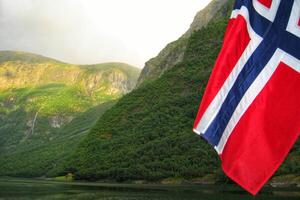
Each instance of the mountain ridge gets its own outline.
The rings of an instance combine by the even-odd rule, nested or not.
[[[14,61],[18,60],[20,61],[35,62],[52,61],[63,63],[62,61],[59,61],[55,59],[37,54],[29,52],[21,51],[3,50],[1,50],[0,53],[0,63],[7,61]]]
[[[113,62],[90,65],[76,65],[64,63],[53,59],[34,54],[22,52],[7,52],[9,51],[1,52],[0,50],[0,89],[6,89],[12,87],[19,87],[44,85],[51,83],[63,83],[67,85],[71,85],[85,80],[86,79],[91,81],[89,82],[82,83],[86,90],[90,90],[96,88],[90,88],[106,82],[110,82],[121,81],[122,86],[113,88],[112,90],[124,90],[120,93],[125,93],[130,91],[134,88],[136,80],[135,76],[139,73],[139,69],[124,63]],[[111,73],[106,77],[102,77],[103,73]],[[125,84],[126,88],[122,88]]]
[[[159,77],[167,70],[173,67],[182,61],[184,57],[184,53],[188,44],[189,39],[194,32],[200,30],[208,24],[218,12],[224,4],[225,4],[230,0],[212,0],[206,7],[198,12],[194,18],[193,22],[191,24],[189,29],[177,40],[167,44],[165,48],[161,50],[157,56],[153,58],[146,62],[144,67],[140,75],[137,84],[137,88],[145,82],[149,82],[154,80]]]

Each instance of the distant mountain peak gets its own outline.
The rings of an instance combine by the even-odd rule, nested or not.
[[[97,90],[97,88],[102,87],[101,84],[109,85],[115,88],[108,89],[114,91],[114,93],[123,94],[131,91],[134,87],[140,71],[139,69],[128,64],[117,62],[113,62],[90,65],[75,65],[61,62],[54,59],[31,53],[16,51],[0,51],[0,90],[12,88],[27,87],[37,87],[48,84],[58,83],[68,85],[82,84],[83,85],[91,85],[88,81],[92,81],[94,86],[93,88],[85,88],[89,91],[92,89]],[[113,76],[114,77],[118,76],[119,79],[113,78],[109,78]]]
[[[19,61],[35,63],[50,62],[62,62],[51,58],[50,58],[40,55],[32,53],[21,51],[0,51],[0,64],[4,62],[13,61]]]

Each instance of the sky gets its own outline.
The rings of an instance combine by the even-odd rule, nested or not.
[[[26,51],[39,54],[60,60],[66,62],[76,64],[91,64],[115,61],[128,63],[142,68],[145,62],[151,58],[156,56],[167,44],[179,38],[189,27],[198,11],[204,8],[211,0],[0,0],[0,50],[11,50]]]

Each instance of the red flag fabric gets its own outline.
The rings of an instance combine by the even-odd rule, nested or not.
[[[300,0],[237,0],[227,28],[222,49],[217,59],[200,106],[194,125],[194,131],[204,137],[216,150],[220,156],[224,172],[232,179],[252,194],[256,194],[278,168],[285,158],[300,134],[300,93],[298,89],[300,85]]]

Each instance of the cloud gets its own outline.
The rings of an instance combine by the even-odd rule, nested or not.
[[[188,27],[197,11],[207,4],[209,0],[204,1],[194,0],[85,0],[0,0],[0,50],[22,50],[40,54],[58,59],[66,62],[82,64],[87,64],[112,61],[118,61],[130,63],[142,67],[145,61],[154,56],[169,42],[178,38]]]

